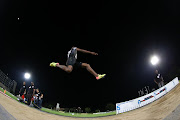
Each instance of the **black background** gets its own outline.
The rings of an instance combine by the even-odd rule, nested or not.
[[[180,24],[179,0],[165,1],[115,1],[75,1],[35,0],[0,0],[0,51],[1,55],[0,64],[0,69],[6,73],[12,79],[18,82],[18,90],[24,80],[23,76],[24,72],[31,72],[32,78],[26,83],[29,85],[31,81],[35,82],[35,86],[39,88],[44,94],[44,105],[51,104],[55,104],[59,101],[61,107],[86,107],[90,106],[94,109],[98,108],[104,110],[106,104],[120,102],[132,99],[138,97],[138,90],[145,86],[157,87],[153,81],[155,67],[152,66],[149,61],[151,55],[156,54],[160,56],[160,63],[158,68],[164,77],[166,82],[170,81],[174,76],[168,78],[168,74],[174,70],[174,68],[179,68],[179,42],[180,36],[179,32]],[[89,63],[93,69],[99,73],[107,73],[106,78],[98,81],[84,69],[76,69],[69,74],[57,68],[53,68],[49,67],[49,63],[55,61],[61,64],[65,64],[68,52],[72,46],[76,46],[80,48],[96,52],[100,55],[96,56],[88,54],[78,53],[78,61]]]

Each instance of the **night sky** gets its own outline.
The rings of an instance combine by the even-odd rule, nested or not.
[[[17,89],[19,89],[24,80],[23,76],[24,72],[30,72],[32,76],[31,80],[27,81],[28,86],[32,80],[39,89],[44,93],[44,99],[43,104],[55,104],[59,102],[61,107],[91,107],[95,109],[104,109],[107,103],[113,103],[126,101],[138,97],[138,91],[145,86],[149,86],[152,88],[158,86],[153,82],[154,76],[154,71],[156,68],[151,65],[149,61],[151,55],[156,54],[160,56],[160,63],[158,67],[164,78],[167,83],[173,78],[168,77],[168,73],[175,67],[179,68],[180,64],[179,50],[180,50],[179,42],[180,36],[180,1],[176,0],[166,1],[121,1],[117,2],[113,1],[73,1],[43,0],[0,0],[0,51],[1,55],[0,64],[0,69],[18,83]],[[96,52],[100,55],[96,56],[88,54],[78,53],[78,61],[81,62],[89,63],[96,72],[101,74],[106,73],[106,78],[98,81],[89,73],[84,69],[75,69],[69,74],[57,68],[53,68],[49,67],[49,63],[58,61],[61,65],[66,63],[67,53],[73,45],[80,48]]]

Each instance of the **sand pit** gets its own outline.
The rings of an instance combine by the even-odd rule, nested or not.
[[[22,104],[14,100],[7,97],[2,94],[0,94],[0,103],[5,110],[16,119],[19,120],[63,120],[107,120],[161,120],[165,118],[170,114],[176,109],[176,107],[180,105],[180,84],[179,84],[171,91],[161,98],[154,102],[148,105],[138,109],[121,114],[116,115],[112,116],[95,118],[76,118],[60,116],[47,113],[43,112],[38,110]],[[1,120],[1,116],[0,119]]]

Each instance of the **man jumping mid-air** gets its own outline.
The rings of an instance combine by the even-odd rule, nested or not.
[[[69,73],[72,72],[74,66],[83,67],[81,68],[86,68],[91,74],[95,76],[97,80],[98,80],[105,77],[106,74],[98,74],[92,69],[90,65],[86,63],[79,62],[75,61],[77,60],[77,51],[85,53],[88,53],[94,55],[98,55],[97,53],[81,49],[76,47],[72,47],[70,51],[68,52],[66,66],[65,65],[61,65],[58,63],[53,62],[51,63],[50,64],[51,67],[58,67],[63,70]]]

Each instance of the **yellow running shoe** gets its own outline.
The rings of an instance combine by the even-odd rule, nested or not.
[[[51,62],[53,63],[50,63],[51,68],[52,67],[56,67],[57,63],[58,64],[60,63]]]
[[[98,80],[103,78],[107,75],[105,74],[101,74],[103,75],[99,74],[98,73],[98,77],[95,78]]]

